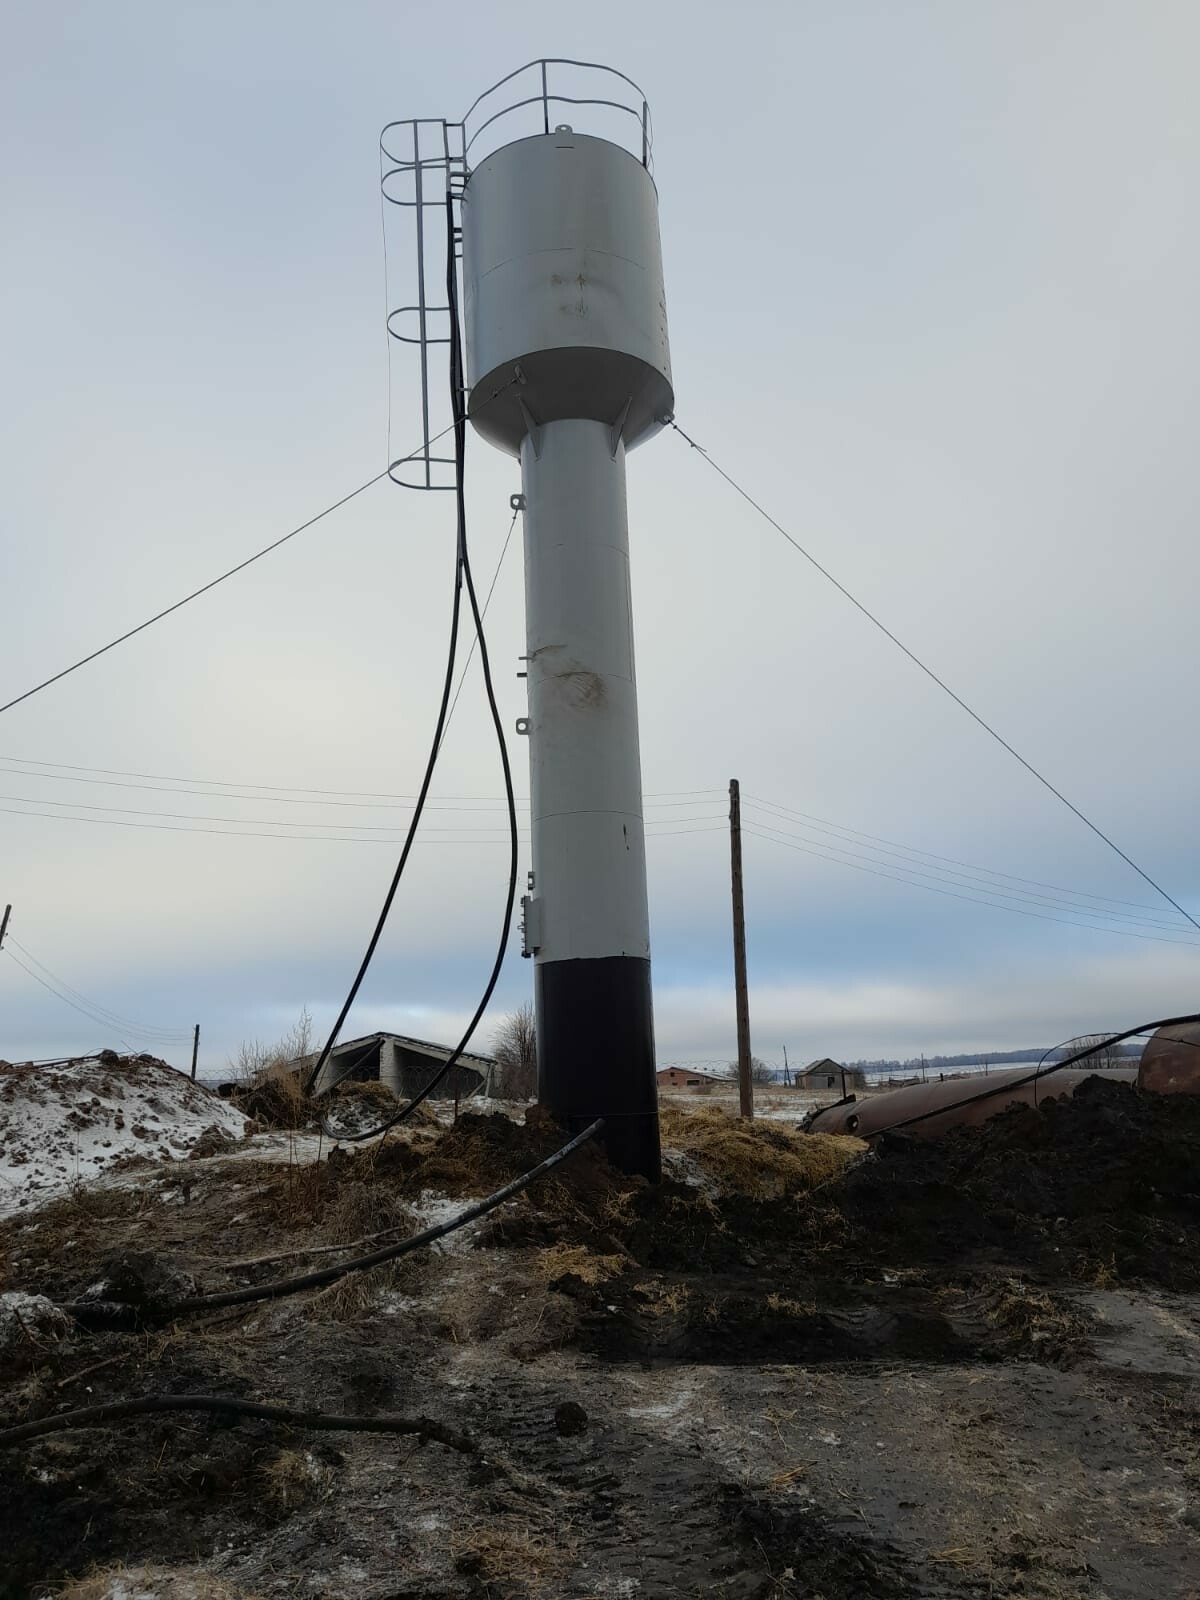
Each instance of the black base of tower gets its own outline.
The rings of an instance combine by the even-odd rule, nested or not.
[[[622,1170],[659,1182],[661,1167],[650,970],[650,961],[626,956],[539,963],[535,969],[535,1003],[538,1047],[538,1096],[540,1104],[574,1134],[598,1117],[606,1119],[602,1139],[610,1161]]]

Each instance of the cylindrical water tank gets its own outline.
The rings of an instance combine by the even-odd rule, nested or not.
[[[466,363],[472,422],[489,441],[517,456],[523,436],[537,425],[568,418],[601,421],[613,427],[628,449],[657,429],[673,401],[656,189],[646,167],[617,144],[564,129],[520,140],[496,150],[471,172],[462,196]]]

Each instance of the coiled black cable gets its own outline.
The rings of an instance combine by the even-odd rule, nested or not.
[[[496,987],[508,945],[517,889],[519,844],[515,794],[503,725],[495,695],[483,622],[470,565],[465,501],[466,397],[462,352],[452,195],[447,194],[447,289],[449,313],[450,385],[455,437],[457,538],[454,599],[447,667],[437,723],[424,776],[402,852],[370,943],[331,1034],[304,1085],[310,1093],[331,1052],[379,942],[412,845],[441,747],[450,697],[464,581],[475,627],[486,695],[496,735],[503,776],[510,834],[510,869],[502,927],[493,966],[481,998],[457,1046],[421,1090],[394,1114],[379,1125],[357,1133],[338,1132],[322,1117],[321,1130],[330,1138],[355,1144],[379,1136],[409,1117],[455,1066],[468,1045]]]

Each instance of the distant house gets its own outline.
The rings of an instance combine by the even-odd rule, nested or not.
[[[426,1087],[453,1052],[453,1047],[384,1032],[337,1044],[323,1068],[313,1091],[320,1095],[341,1081],[381,1082],[399,1098],[408,1099]],[[485,1089],[496,1063],[490,1057],[464,1053],[431,1093],[434,1099],[463,1098]],[[297,1073],[311,1068],[317,1057],[311,1054],[290,1064]]]
[[[721,1086],[729,1087],[730,1082],[729,1078],[682,1067],[668,1066],[657,1071],[657,1082],[660,1089],[673,1089],[703,1093],[710,1092],[714,1087]]]
[[[845,1068],[830,1058],[821,1058],[812,1062],[796,1075],[796,1086],[811,1091],[824,1091],[836,1088],[840,1094],[844,1082],[846,1092],[867,1088],[865,1074],[859,1069]]]

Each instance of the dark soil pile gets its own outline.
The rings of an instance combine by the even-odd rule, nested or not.
[[[1160,1096],[1097,1077],[1082,1085],[1073,1098],[1049,1099],[1038,1108],[1018,1108],[975,1128],[961,1129],[931,1142],[894,1134],[877,1143],[875,1158],[854,1169],[828,1195],[845,1219],[853,1238],[853,1261],[869,1269],[881,1263],[923,1265],[976,1259],[997,1260],[1032,1269],[1049,1278],[1105,1283],[1132,1279],[1182,1291],[1200,1287],[1200,1096]]]
[[[561,1148],[567,1135],[546,1113],[532,1106],[520,1124],[503,1115],[466,1113],[426,1145],[390,1139],[374,1151],[336,1154],[330,1160],[344,1178],[369,1171],[376,1177],[399,1173],[407,1193],[430,1189],[455,1198],[487,1195],[529,1171]],[[572,1155],[560,1174],[581,1197],[599,1190],[603,1192],[635,1182],[611,1171],[598,1145],[591,1143]]]
[[[786,1262],[808,1279],[875,1280],[884,1269],[1007,1268],[1059,1282],[1140,1282],[1183,1291],[1200,1287],[1200,1096],[1159,1096],[1097,1078],[1083,1085],[1073,1099],[1047,1099],[1037,1108],[1018,1108],[977,1127],[961,1128],[935,1141],[899,1134],[883,1137],[869,1155],[814,1192],[767,1202],[729,1195],[715,1202],[672,1183],[637,1195],[625,1243],[641,1264],[663,1270],[726,1270]]]
[[[894,1135],[818,1190],[769,1200],[727,1195],[716,1199],[675,1184],[635,1191],[590,1234],[579,1214],[560,1217],[555,1238],[611,1251],[614,1236],[634,1265],[609,1282],[596,1283],[569,1272],[555,1286],[578,1301],[584,1343],[611,1358],[717,1361],[861,1359],[886,1353],[928,1360],[1023,1356],[1069,1364],[1089,1350],[1088,1328],[1058,1291],[1084,1286],[1150,1285],[1180,1292],[1200,1288],[1200,1097],[1162,1097],[1096,1078],[1070,1099],[1051,1099],[932,1141]]]

